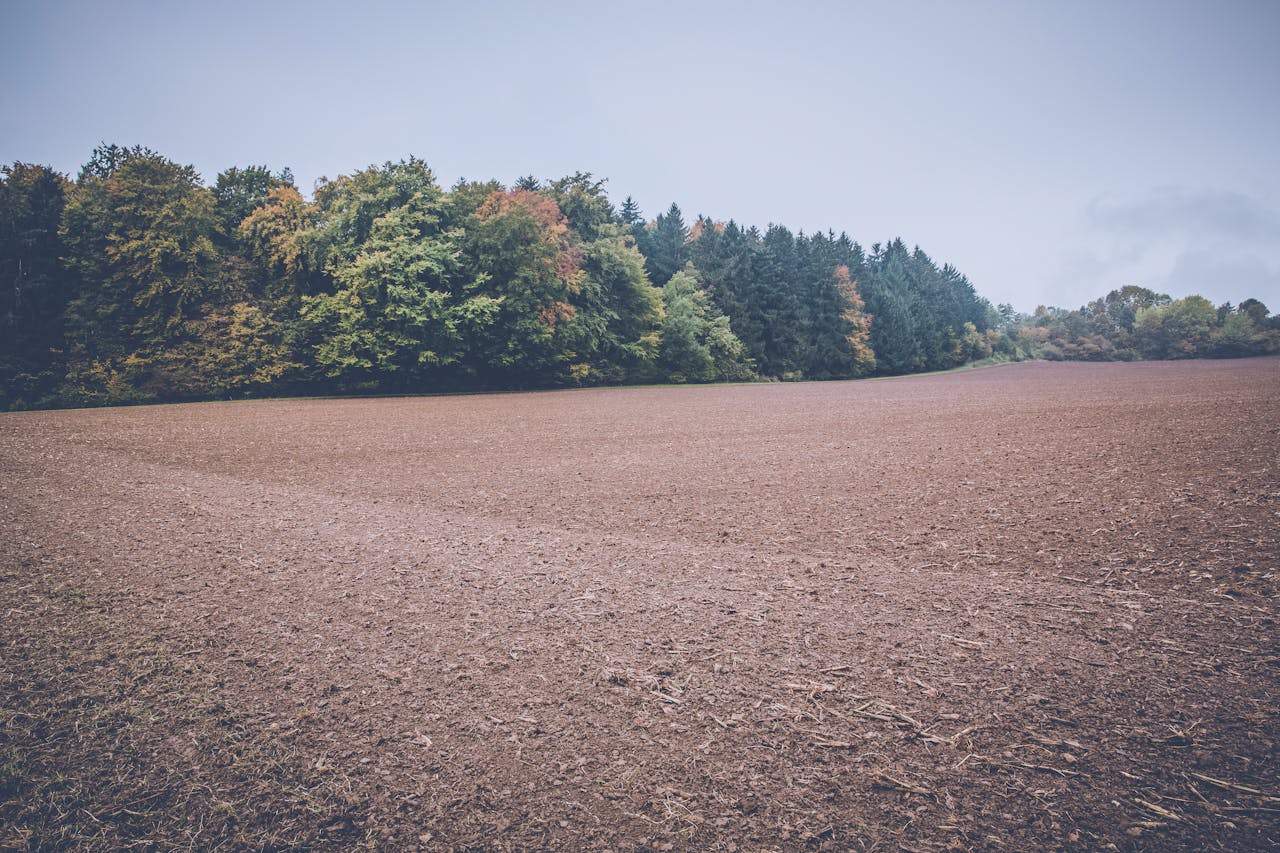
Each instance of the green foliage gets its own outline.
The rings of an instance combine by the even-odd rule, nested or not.
[[[941,369],[980,359],[1058,358],[1093,359],[1232,357],[1280,351],[1280,321],[1257,299],[1215,307],[1197,295],[1176,300],[1140,287],[1123,287],[1077,310],[1041,308],[1029,318],[980,298],[962,273],[897,240],[864,250],[843,233],[795,234],[779,224],[762,231],[700,216],[688,227],[677,204],[648,224],[630,197],[616,212],[600,181],[583,172],[548,182],[522,177],[510,191],[496,181],[460,181],[445,193],[424,161],[410,157],[319,182],[312,201],[301,196],[288,173],[257,166],[225,169],[208,189],[193,171],[140,146],[97,147],[73,184],[45,167],[17,163],[0,173],[0,407],[114,403],[359,389],[413,390],[659,381],[698,382],[755,378],[834,379]]]
[[[246,257],[257,266],[266,280],[273,283],[268,287],[268,294],[278,297],[306,291],[309,274],[313,268],[304,246],[305,237],[318,223],[319,212],[317,206],[306,202],[294,187],[282,185],[270,190],[262,203],[245,216],[237,227],[237,239]]]
[[[986,300],[978,296],[968,279],[950,266],[938,267],[922,250],[909,251],[900,239],[885,245],[876,244],[869,259],[864,292],[867,310],[874,319],[869,339],[880,371],[893,374],[945,369],[960,365],[986,351],[991,344],[987,332],[998,315]]]
[[[110,177],[129,160],[143,158],[157,159],[161,156],[151,149],[140,145],[126,147],[113,144],[103,144],[94,149],[88,161],[82,168],[77,178],[77,184],[83,183],[88,179],[96,179],[103,180]]]
[[[707,326],[705,316],[708,299],[698,288],[696,278],[687,273],[678,273],[669,279],[663,290],[664,316],[661,331],[661,365],[669,382],[706,382],[715,379],[714,364],[710,349],[706,342]]]
[[[1217,313],[1212,303],[1200,296],[1191,296],[1165,304],[1139,308],[1135,316],[1133,332],[1134,343],[1139,352],[1147,358],[1183,358],[1209,355],[1210,332],[1217,322]]]
[[[860,248],[853,245],[846,236],[819,233],[807,238],[802,235],[796,242],[797,266],[796,277],[800,295],[800,343],[797,354],[802,375],[810,379],[840,379],[865,375],[875,368],[876,360],[869,344],[869,324],[866,318],[864,304],[851,273],[850,264],[862,269],[864,262]]]
[[[443,195],[425,161],[412,157],[407,160],[385,163],[380,167],[372,166],[348,176],[342,176],[332,181],[322,179],[315,192],[315,202],[318,208],[319,225],[303,236],[304,249],[311,259],[315,269],[323,270],[331,276],[334,269],[355,259],[364,243],[369,240],[376,220],[391,211],[404,206],[418,195],[437,202]]]
[[[732,331],[727,317],[719,312],[706,292],[699,286],[697,272],[690,264],[671,277],[663,289],[664,315],[661,328],[661,349],[659,362],[668,380],[675,382],[701,382],[748,379],[754,375],[743,344]]]
[[[629,196],[627,196],[619,212],[619,219],[621,224],[629,229],[639,225],[643,225],[643,219],[638,204]]]
[[[302,296],[299,314],[302,335],[322,376],[344,388],[387,387],[421,388],[443,368],[458,361],[463,350],[459,324],[475,323],[476,312],[462,310],[454,296],[461,281],[460,230],[447,227],[448,203],[426,164],[413,158],[368,169],[323,185],[313,214],[300,205],[300,199],[287,192],[277,193],[274,215],[264,218],[258,231],[266,238],[255,241],[283,272],[296,265],[318,269],[320,281],[312,283],[312,295]],[[290,224],[301,227],[288,238]],[[250,231],[251,216],[241,229]]]
[[[1168,295],[1160,294],[1138,286],[1129,285],[1112,291],[1102,298],[1088,304],[1086,308],[1089,314],[1094,318],[1098,327],[1109,332],[1108,336],[1114,341],[1124,340],[1124,334],[1132,332],[1140,309],[1168,305],[1171,300]]]
[[[34,406],[48,396],[59,379],[63,316],[71,291],[71,279],[59,259],[64,250],[57,230],[71,185],[64,176],[44,166],[18,163],[0,169],[0,409]]]
[[[1267,345],[1267,336],[1265,328],[1265,314],[1263,314],[1263,324],[1259,324],[1256,316],[1251,314],[1246,310],[1237,309],[1226,313],[1210,331],[1209,349],[1215,356],[1229,358],[1241,357],[1266,351]]]
[[[580,249],[555,201],[539,193],[525,190],[493,193],[468,221],[464,241],[465,264],[473,284],[468,291],[493,298],[499,306],[493,325],[468,342],[471,363],[485,379],[538,385],[567,368],[577,355],[566,346],[574,338],[572,322],[578,310],[574,302],[584,286]]]
[[[70,357],[68,396],[87,395],[94,398],[126,380],[143,389],[151,387],[169,389],[171,385],[162,375],[166,362],[158,356],[181,340],[184,322],[197,316],[201,305],[217,287],[218,253],[214,243],[217,226],[213,197],[190,166],[181,166],[152,153],[142,152],[123,157],[113,172],[99,167],[84,176],[69,196],[59,230],[65,246],[67,267],[82,283],[67,309],[66,320]],[[76,386],[80,376],[90,385]]]
[[[575,320],[581,334],[574,347],[577,352],[579,366],[575,382],[650,381],[654,379],[659,348],[662,307],[662,292],[651,285],[644,270],[644,261],[630,235],[618,226],[608,225],[598,229],[597,238],[582,247],[584,283]]]
[[[731,319],[731,326],[746,348],[748,356],[763,374],[783,378],[797,378],[801,375],[800,352],[802,346],[800,264],[796,240],[788,230],[780,226],[771,226],[763,236],[755,228],[745,232],[733,222],[722,224],[701,217],[692,229],[689,253],[717,307]]]
[[[579,173],[551,182],[544,193],[553,200],[564,215],[571,229],[583,240],[592,240],[598,237],[605,227],[615,223],[617,216],[604,191],[605,180],[592,180],[591,173]]]
[[[446,224],[451,227],[465,227],[468,220],[493,194],[505,192],[506,188],[500,183],[494,180],[479,182],[460,180],[450,190],[445,201],[445,216]],[[537,181],[530,178],[532,182],[536,185]]]
[[[1269,312],[1266,305],[1254,298],[1243,300],[1237,308],[1237,312],[1248,316],[1255,326],[1259,329],[1274,328],[1280,325],[1280,315],[1269,318]]]
[[[455,362],[461,343],[452,313],[450,290],[459,273],[456,233],[440,231],[440,194],[419,191],[403,205],[390,210],[374,220],[369,235],[352,259],[336,253],[327,266],[338,290],[302,298],[301,318],[314,344],[315,360],[329,378],[336,379],[345,387],[357,387],[382,380],[400,385],[424,378],[429,370]]]
[[[239,226],[253,211],[266,203],[273,192],[282,188],[294,189],[292,174],[287,168],[274,175],[266,166],[251,166],[244,169],[233,167],[218,174],[213,189],[220,234],[229,240],[234,240]]]
[[[1175,359],[1205,357],[1239,357],[1280,351],[1280,330],[1274,329],[1265,305],[1256,300],[1246,300],[1236,309],[1227,304],[1216,308],[1202,296],[1194,295],[1177,300],[1141,287],[1126,286],[1077,310],[1040,307],[1032,318],[1024,318],[1017,327],[1008,331],[1009,338],[1020,343],[1019,355],[1052,359],[1089,360]]]
[[[682,269],[689,257],[686,245],[691,231],[686,227],[680,208],[674,202],[665,214],[660,214],[652,225],[634,231],[639,246],[645,258],[649,279],[657,285],[664,285],[677,271]]]

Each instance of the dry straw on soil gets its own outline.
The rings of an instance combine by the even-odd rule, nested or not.
[[[472,849],[1250,849],[1280,844],[1280,664],[1276,594],[1280,521],[1280,364],[1275,359],[1177,364],[1031,365],[883,382],[598,391],[418,399],[223,404],[0,415],[0,845],[7,849],[467,848]]]

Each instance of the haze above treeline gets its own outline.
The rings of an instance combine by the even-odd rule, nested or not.
[[[73,176],[98,142],[142,142],[195,167],[210,182],[227,165],[291,165],[307,198],[318,179],[415,153],[427,157],[439,181],[590,173],[608,177],[615,204],[630,193],[650,219],[676,199],[690,223],[700,214],[759,225],[786,223],[793,231],[846,230],[866,246],[898,234],[962,270],[990,300],[1030,312],[1039,304],[1076,306],[1125,284],[1237,303],[1252,296],[1274,306],[1280,299],[1280,112],[1273,108],[1280,69],[1272,35],[1280,29],[1280,3],[1234,0],[1229,8],[1186,2],[937,3],[930,0],[647,3],[640,7],[558,0],[445,4],[374,0],[359,4],[272,3],[156,4],[49,0],[7,4],[0,76],[15,82],[0,91],[0,162],[44,163]]]
[[[318,183],[312,201],[302,197],[287,169],[229,167],[208,187],[194,170],[142,146],[102,145],[73,180],[47,167],[20,163],[5,167],[0,185],[0,406],[16,408],[321,393],[417,392],[663,382],[836,379],[947,369],[975,361],[1041,358],[1236,357],[1280,350],[1280,325],[1259,300],[1217,306],[1196,295],[1175,300],[1137,286],[1121,288],[1077,310],[1041,308],[1029,317],[983,299],[963,273],[899,238],[864,246],[842,232],[793,232],[783,225],[760,227],[685,215],[676,203],[650,218],[628,197],[615,207],[602,180],[581,172],[554,179],[462,181],[444,190],[424,161],[411,157]]]

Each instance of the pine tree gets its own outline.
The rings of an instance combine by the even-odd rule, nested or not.
[[[662,286],[678,271],[683,267],[688,258],[688,252],[686,246],[690,233],[683,219],[682,212],[677,204],[673,203],[666,214],[660,214],[651,229],[646,229],[646,239],[640,246],[646,257],[646,267],[651,281],[656,285]]]
[[[622,224],[629,229],[639,225],[643,225],[643,218],[638,205],[631,196],[627,196],[624,201],[621,209],[619,218]]]
[[[0,169],[0,410],[35,405],[48,396],[59,377],[64,312],[72,291],[72,281],[59,259],[65,250],[57,232],[71,185],[64,176],[45,166],[17,163]]]

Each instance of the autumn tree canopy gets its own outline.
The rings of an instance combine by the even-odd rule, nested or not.
[[[1216,306],[1195,295],[1177,299],[1135,286],[1119,289],[1077,310],[1042,308],[1030,317],[987,303],[962,273],[898,239],[864,248],[843,232],[796,233],[777,223],[764,230],[699,214],[690,220],[676,203],[649,220],[631,197],[615,208],[602,180],[583,172],[551,179],[459,181],[446,191],[424,161],[411,157],[319,181],[311,199],[297,189],[289,170],[257,165],[226,168],[209,187],[195,171],[143,146],[97,147],[74,180],[41,166],[16,162],[0,171],[0,408],[359,391],[420,391],[667,381],[837,379],[950,368],[983,358],[1148,358],[1233,357],[1280,351],[1280,323],[1259,300]]]

